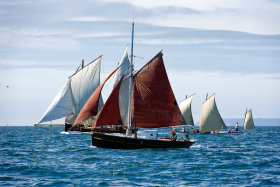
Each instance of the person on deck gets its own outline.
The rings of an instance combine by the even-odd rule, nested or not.
[[[197,128],[196,133],[199,133],[199,130]]]
[[[192,127],[191,133],[194,133],[194,131]]]
[[[185,126],[184,128],[183,126],[182,132],[186,132]]]
[[[231,132],[232,134],[234,132],[232,127]]]
[[[171,130],[171,134],[170,139],[172,141],[176,141],[177,140],[177,136],[175,131],[173,130]]]
[[[236,131],[237,133],[238,131],[238,122],[237,122],[235,127]]]
[[[228,133],[231,133],[231,131],[232,130],[228,129]]]
[[[188,135],[185,135],[185,137],[184,141],[189,141],[189,139]]]

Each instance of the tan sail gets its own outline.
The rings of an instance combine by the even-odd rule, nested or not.
[[[206,100],[203,105],[201,113],[200,122],[199,128],[202,133],[208,132],[221,129],[227,128],[225,124],[220,115],[215,102],[215,96],[214,94]]]
[[[243,125],[244,130],[250,129],[254,129],[255,128],[253,120],[252,113],[251,109],[246,113],[245,117],[244,126]]]
[[[194,123],[191,109],[191,105],[192,99],[194,95],[193,93],[193,95],[189,97],[182,101],[179,105],[179,107],[184,118],[187,124],[188,125],[192,125],[193,127]]]

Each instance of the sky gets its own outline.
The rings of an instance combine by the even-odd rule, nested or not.
[[[195,93],[192,103],[193,118],[195,123],[199,122],[202,105],[206,98],[206,94],[211,95],[215,93],[216,103],[222,118],[243,118],[246,108],[252,108],[253,118],[280,118],[280,21],[280,0],[175,0],[171,1],[141,0],[84,0],[78,1],[66,0],[0,0],[0,125],[33,125],[39,121],[55,97],[71,76],[84,58],[86,64],[102,55],[101,76],[101,81],[111,72],[115,69],[127,45],[131,43],[131,36],[132,22],[135,21],[134,55],[138,56],[134,60],[135,69],[139,69],[161,50],[163,50],[163,58],[173,91],[178,102]],[[110,81],[102,93],[105,99],[109,95],[112,85]],[[53,121],[53,123],[64,123],[63,119]],[[127,51],[130,55],[130,46]]]

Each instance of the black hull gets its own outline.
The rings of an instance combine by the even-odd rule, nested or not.
[[[69,131],[69,130],[73,131],[86,132],[95,132],[112,133],[126,133],[126,129],[124,128],[103,128],[99,127],[91,129],[87,128],[86,129],[83,125],[79,125],[72,127],[72,124],[65,123],[65,132]],[[132,132],[133,134],[135,130],[134,128],[130,130],[132,130]],[[139,129],[138,127],[137,130]]]
[[[68,130],[75,131],[80,131],[80,126],[79,125],[75,126],[72,128],[72,124],[65,123],[65,132],[70,131]]]
[[[187,148],[191,146],[195,141],[171,141],[167,139],[159,139],[155,140],[147,139],[139,139],[116,136],[113,136],[109,134],[93,133],[92,136],[92,145],[98,147],[104,148],[119,149],[131,149],[152,148]]]

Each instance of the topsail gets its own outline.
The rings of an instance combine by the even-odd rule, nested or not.
[[[123,75],[124,75],[124,78],[128,76],[129,72],[130,63],[127,52],[127,46],[120,61],[118,64],[119,68],[116,72],[114,76],[113,83],[113,89],[119,81]],[[124,74],[125,73],[125,76]]]

